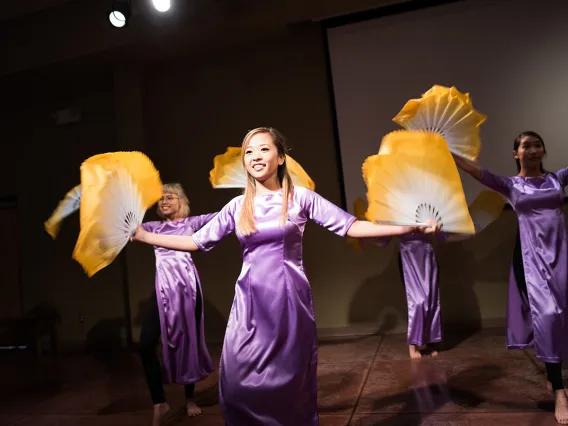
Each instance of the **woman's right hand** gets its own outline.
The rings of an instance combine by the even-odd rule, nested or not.
[[[144,240],[145,235],[148,233],[140,224],[136,229],[134,233],[131,237],[131,241],[134,241],[143,242]]]
[[[455,153],[451,153],[457,167],[463,170],[473,176],[474,178],[479,179],[481,174],[480,167],[476,161],[467,159]]]

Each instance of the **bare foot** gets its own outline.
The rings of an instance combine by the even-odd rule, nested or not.
[[[409,352],[411,359],[421,359],[422,357],[422,355],[419,349],[418,345],[409,345]]]
[[[190,417],[198,416],[198,415],[202,414],[202,410],[192,401],[187,400],[187,404],[186,407],[187,415]]]
[[[170,408],[169,404],[165,403],[162,403],[154,405],[153,420],[152,426],[160,426],[161,421],[166,415],[170,410]]]
[[[551,382],[547,380],[547,389],[549,392],[553,392],[552,382],[551,384]]]
[[[568,425],[568,398],[566,393],[564,389],[555,391],[556,400],[555,403],[555,413],[556,421],[560,424]]]

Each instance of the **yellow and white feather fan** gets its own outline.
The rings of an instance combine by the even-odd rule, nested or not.
[[[128,242],[136,229],[142,223],[146,210],[162,197],[162,183],[158,172],[149,158],[141,152],[115,152],[96,155],[86,160],[81,166],[81,181],[82,193],[80,211],[81,230],[72,257],[80,263],[89,277],[108,265],[112,262]]]
[[[62,221],[76,211],[79,210],[82,190],[81,185],[77,185],[68,192],[60,202],[47,221],[44,222],[44,227],[53,239],[56,238],[60,229]]]
[[[389,133],[383,138],[378,155],[369,156],[364,163],[362,169],[367,188],[368,209],[367,218],[373,222],[409,226],[424,225],[431,221],[440,225],[442,231],[451,233],[472,234],[476,232],[469,213],[458,170],[444,138],[440,135],[432,132],[399,130]]]
[[[451,152],[472,160],[476,159],[480,153],[481,145],[479,130],[480,125],[486,120],[486,116],[480,113],[474,109],[468,93],[464,94],[454,87],[435,85],[424,93],[420,99],[409,100],[402,109],[392,120],[408,130],[420,130],[438,133],[445,138]]]

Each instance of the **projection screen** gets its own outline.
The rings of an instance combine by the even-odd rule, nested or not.
[[[515,175],[516,169],[512,153],[513,139],[523,130],[534,130],[543,136],[548,153],[544,166],[553,172],[568,165],[568,109],[565,102],[568,98],[568,1],[495,0],[491,1],[474,0],[453,3],[327,29],[331,69],[347,207],[351,212],[356,197],[365,198],[365,187],[361,174],[361,165],[367,156],[377,153],[382,137],[389,132],[401,128],[391,120],[409,99],[416,98],[435,84],[457,87],[460,91],[470,93],[475,108],[489,117],[481,128],[482,150],[479,160],[480,164],[499,174]],[[473,200],[482,187],[472,179],[461,174],[468,202]]]

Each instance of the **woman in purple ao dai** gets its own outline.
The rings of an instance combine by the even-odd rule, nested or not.
[[[429,347],[431,356],[439,355],[433,344],[441,342],[442,338],[440,311],[440,297],[438,277],[438,264],[430,235],[414,235],[400,235],[398,261],[399,269],[406,293],[408,317],[408,325],[407,340],[409,348],[409,354],[412,359],[422,359],[421,347],[425,345]],[[387,246],[392,238],[374,239],[374,244],[383,247]],[[444,234],[439,232],[438,236],[444,238]]]
[[[431,239],[427,235],[401,236],[399,246],[399,265],[406,292],[408,312],[408,336],[409,354],[412,359],[418,359],[422,357],[420,347],[426,345],[432,349],[431,356],[435,356],[439,354],[432,345],[442,340],[442,335],[440,313],[440,298],[438,276],[438,265]]]
[[[283,136],[273,128],[257,128],[246,134],[243,143],[243,165],[247,171],[248,181],[245,193],[229,202],[212,221],[191,237],[180,237],[151,234],[139,228],[133,239],[150,244],[180,250],[210,250],[223,238],[235,231],[242,246],[243,266],[237,282],[235,296],[228,322],[220,364],[219,390],[221,411],[228,426],[317,426],[319,422],[317,406],[317,336],[312,296],[302,260],[302,238],[306,221],[310,219],[340,236],[348,235],[355,238],[388,236],[414,232],[432,233],[438,229],[431,227],[421,228],[377,225],[359,220],[308,189],[294,187],[285,162],[285,142]]]
[[[202,293],[198,274],[190,253],[170,250],[160,247],[155,247],[156,265],[155,291],[150,308],[141,324],[139,351],[152,401],[154,405],[153,426],[158,426],[170,408],[166,401],[162,383],[175,383],[184,385],[187,406],[186,411],[189,416],[199,415],[201,411],[193,400],[195,384],[213,372],[212,362],[205,343],[204,330]],[[180,184],[164,184],[163,189],[163,196],[158,202],[158,215],[164,220],[143,223],[141,227],[147,231],[165,235],[191,235],[215,217],[217,213],[198,216],[190,216],[189,200]],[[161,336],[163,366],[161,366],[156,351]]]
[[[542,168],[542,160],[546,152],[543,139],[535,132],[523,132],[514,140],[513,151],[519,172],[515,177],[504,177],[495,175],[462,158],[455,156],[456,164],[483,184],[505,196],[517,214],[519,223],[520,248],[522,264],[513,264],[510,277],[507,316],[507,348],[536,348],[536,358],[545,363],[549,389],[555,393],[555,414],[558,424],[568,424],[568,399],[563,385],[561,362],[568,357],[568,239],[564,214],[562,210],[564,201],[564,187],[568,185],[568,167],[551,174]]]

